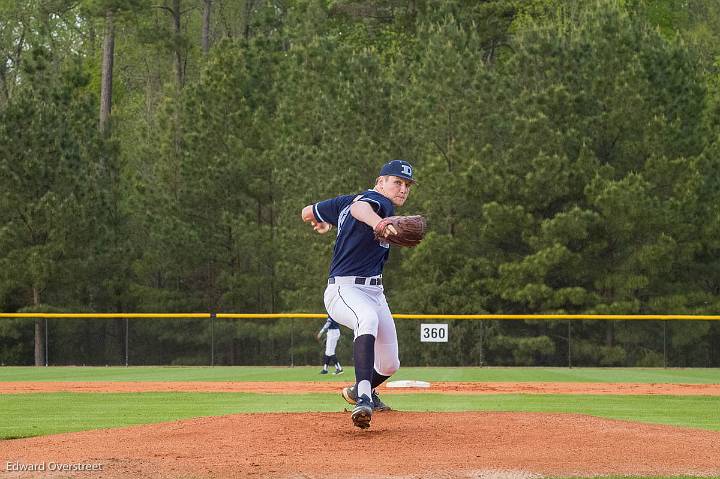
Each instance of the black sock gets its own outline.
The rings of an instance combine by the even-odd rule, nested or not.
[[[356,385],[365,380],[371,383],[374,370],[374,351],[375,337],[369,334],[365,334],[357,337],[354,342],[353,354],[356,379]]]
[[[378,372],[373,369],[371,384],[372,389],[374,389],[380,385],[387,380],[390,376],[386,376],[380,375]]]
[[[330,357],[326,355],[323,355],[323,366],[325,367],[330,364]]]

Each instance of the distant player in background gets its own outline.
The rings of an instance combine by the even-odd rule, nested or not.
[[[332,363],[335,367],[334,375],[342,374],[344,371],[339,362],[336,356],[336,349],[340,336],[339,324],[335,322],[332,318],[328,317],[326,322],[322,328],[317,334],[317,340],[321,342],[323,334],[326,334],[325,349],[323,357],[323,368],[319,374],[328,374],[328,366]]]

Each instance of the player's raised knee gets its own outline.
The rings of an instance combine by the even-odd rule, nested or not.
[[[400,366],[400,360],[396,360],[394,361],[388,361],[387,363],[379,365],[378,369],[378,373],[384,376],[391,376],[395,374],[399,370]]]

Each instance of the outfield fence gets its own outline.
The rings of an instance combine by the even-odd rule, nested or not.
[[[716,367],[720,367],[720,315],[655,314],[394,314],[396,320],[422,320],[420,324],[416,321],[396,321],[402,361],[406,365],[471,366],[498,365],[591,366]],[[315,334],[326,318],[326,314],[304,313],[33,313],[0,313],[0,365],[28,364],[28,351],[32,350],[35,365],[148,365],[163,364],[186,365],[241,365],[245,364],[294,365],[317,364],[322,349],[314,340]],[[431,324],[447,324],[448,337],[424,343],[420,325]],[[351,332],[344,329],[345,342],[339,347],[338,355],[345,364],[351,363]]]

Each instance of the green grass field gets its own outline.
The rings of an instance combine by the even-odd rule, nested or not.
[[[341,411],[346,405],[337,394],[181,393],[63,393],[7,394],[0,396],[0,438],[4,439],[168,421],[185,418],[241,413],[316,411],[320,412]],[[406,411],[512,411],[581,413],[602,417],[699,428],[720,431],[720,397],[700,396],[514,395],[446,395],[429,392],[422,394],[388,394],[392,407]],[[19,381],[328,381],[347,383],[353,380],[352,367],[342,376],[320,376],[316,367],[55,367],[44,368],[23,367],[0,367],[0,382]],[[497,368],[403,368],[393,379],[416,379],[430,381],[447,381],[584,382],[689,383],[704,384],[720,384],[720,369]]]
[[[45,368],[27,367],[0,367],[0,382],[17,381],[307,381],[316,380],[346,382],[352,380],[354,372],[351,367],[346,369],[346,374],[336,377],[332,375],[320,376],[318,367],[296,367],[49,367]],[[720,384],[720,369],[609,368],[462,368],[402,367],[392,380],[403,380],[410,379],[430,381],[506,382],[599,382]]]
[[[35,394],[12,394],[0,396],[0,438],[5,439],[160,422],[203,416],[216,416],[235,413],[288,412],[338,412],[349,406],[336,394],[183,393],[39,393]],[[579,413],[601,417],[697,428],[720,431],[720,397],[678,396],[544,395],[448,395],[429,393],[425,394],[386,394],[385,399],[393,408],[404,411],[436,411],[440,412],[485,411]]]

